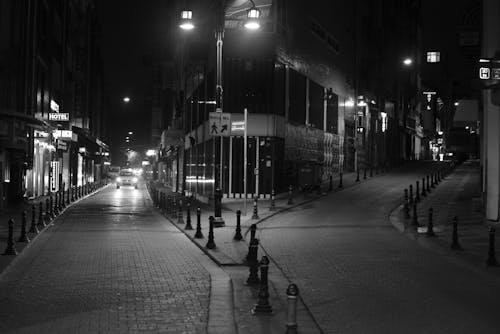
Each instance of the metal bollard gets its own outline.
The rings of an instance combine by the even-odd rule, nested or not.
[[[263,256],[260,262],[260,269],[261,275],[260,280],[260,284],[258,296],[258,301],[252,310],[252,314],[262,313],[267,314],[273,312],[269,300],[268,278],[269,260],[267,256]]]
[[[498,266],[498,262],[496,258],[495,251],[495,229],[492,225],[489,228],[489,247],[487,263],[488,266]]]
[[[49,198],[49,212],[50,218],[54,218],[55,217],[53,207],[53,203],[54,203],[52,195],[50,195]]]
[[[404,198],[405,202],[408,202],[409,201],[408,192],[408,191],[405,187],[404,192]]]
[[[45,208],[45,220],[46,222],[50,222],[51,221],[50,212],[50,202],[48,198],[46,199]]]
[[[338,188],[343,188],[343,174],[341,171],[339,174],[339,184]]]
[[[289,196],[288,200],[287,205],[292,205],[294,204],[293,199],[293,189],[292,185],[289,185],[289,189],[288,192]]]
[[[209,229],[208,240],[206,246],[206,248],[210,249],[214,249],[216,246],[215,242],[214,241],[214,222],[215,218],[212,216],[210,216],[209,219]]]
[[[36,206],[34,205],[32,205],[32,215],[31,224],[29,232],[34,234],[38,234],[39,232],[39,231],[36,225]]]
[[[433,208],[429,208],[428,221],[428,225],[426,233],[427,238],[428,237],[434,237],[435,235],[433,228]]]
[[[430,179],[429,174],[427,174],[426,177],[426,189],[427,193],[430,193],[431,192]]]
[[[11,218],[8,222],[8,233],[7,246],[3,254],[4,255],[17,255],[17,251],[16,250],[13,236],[13,232],[14,220],[12,219]]]
[[[271,203],[269,211],[270,209],[270,211],[274,211],[276,210],[275,199],[275,193],[274,188],[271,192]]]
[[[195,238],[199,239],[204,237],[201,228],[201,210],[198,206],[197,211],[197,222],[196,231],[194,237]]]
[[[237,210],[236,213],[236,229],[235,234],[233,238],[234,240],[238,240],[238,241],[243,239],[243,237],[241,233],[241,210]]]
[[[411,205],[414,201],[413,194],[413,185],[409,185],[409,202]]]
[[[425,184],[425,177],[423,177],[422,180],[422,189],[421,196],[423,197],[427,196]]]
[[[356,175],[357,175],[356,178],[355,182],[359,182],[360,181],[360,177],[359,168],[357,168]]]
[[[18,242],[30,243],[30,240],[27,234],[26,227],[26,218],[27,216],[26,211],[23,211],[22,215],[21,232]]]
[[[459,250],[461,247],[458,240],[458,217],[456,216],[454,216],[452,224],[453,224],[453,228],[452,239],[451,249]]]
[[[259,219],[258,212],[257,201],[257,197],[254,196],[253,208],[253,212],[252,219]]]
[[[298,287],[294,284],[290,284],[286,290],[287,298],[287,311],[286,334],[298,334],[297,330],[298,326],[297,321],[297,303],[298,299],[299,291]]]
[[[330,173],[329,178],[329,186],[328,191],[332,191],[333,189],[333,177]]]
[[[417,214],[417,204],[415,203],[413,203],[413,210],[412,225],[416,226],[417,228],[419,225]]]
[[[250,242],[246,259],[247,262],[251,262],[252,253],[251,252],[252,250],[251,245],[252,241],[256,239],[255,237],[257,228],[256,224],[252,224],[250,227]]]
[[[55,192],[54,197],[53,210],[54,216],[57,216],[59,213],[58,203],[59,199],[59,193],[57,192]]]
[[[177,200],[174,196],[172,199],[172,212],[171,214],[172,218],[176,218],[177,216],[177,212],[178,208],[177,205]]]
[[[421,198],[420,197],[420,188],[419,181],[416,181],[416,186],[415,201],[418,202],[419,202]]]
[[[406,200],[404,204],[403,211],[404,209],[404,218],[406,219],[410,219],[411,217],[409,211],[410,211],[409,208],[409,204],[407,200]]]
[[[246,281],[247,286],[248,285],[256,285],[260,283],[260,281],[258,275],[258,262],[257,258],[258,254],[258,247],[259,243],[258,239],[254,239],[250,241],[249,250],[249,255],[250,255],[248,260],[249,264],[249,276]]]
[[[434,173],[431,173],[431,188],[435,188],[436,184],[435,180],[435,176]]]
[[[365,166],[364,170],[363,179],[366,179],[367,177],[367,170]]]
[[[191,215],[190,204],[188,201],[186,211],[186,223],[185,230],[193,230],[193,228],[191,224]]]
[[[185,224],[184,223],[182,208],[182,200],[179,200],[178,203],[178,207],[177,224],[181,225]]]
[[[43,212],[43,202],[39,202],[39,210],[38,225],[42,228],[46,226],[44,221]]]

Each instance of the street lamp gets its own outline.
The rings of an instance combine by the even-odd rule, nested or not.
[[[179,26],[181,29],[186,30],[191,30],[195,27],[192,20],[192,11],[190,10],[183,10],[181,13],[181,20]]]
[[[125,103],[129,103],[130,102],[130,98],[126,96],[126,97],[123,98],[123,100]]]
[[[403,64],[406,66],[408,66],[412,65],[413,62],[411,58],[406,58],[403,60]]]
[[[256,30],[260,28],[260,10],[256,8],[255,4],[251,1],[253,5],[251,9],[247,11],[247,19],[244,25],[246,29],[252,30]]]

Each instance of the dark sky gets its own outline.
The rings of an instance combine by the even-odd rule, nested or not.
[[[99,0],[99,12],[102,29],[102,49],[103,54],[106,92],[109,111],[108,125],[111,150],[114,164],[117,155],[116,151],[117,147],[125,145],[125,137],[130,130],[134,132],[131,144],[142,145],[149,144],[149,110],[146,110],[145,97],[149,92],[150,80],[147,67],[143,66],[143,56],[150,53],[155,48],[166,42],[166,34],[169,15],[167,5],[168,0]],[[122,100],[125,95],[131,97],[131,103],[125,104]]]

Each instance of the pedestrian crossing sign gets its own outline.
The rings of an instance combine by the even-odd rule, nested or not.
[[[209,112],[209,132],[211,136],[231,136],[231,113],[213,112]]]

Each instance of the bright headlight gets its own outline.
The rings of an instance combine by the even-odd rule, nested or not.
[[[123,180],[119,177],[117,177],[116,181],[119,182],[121,182]]]
[[[133,180],[134,183],[138,182],[138,178],[136,177],[134,177]]]

